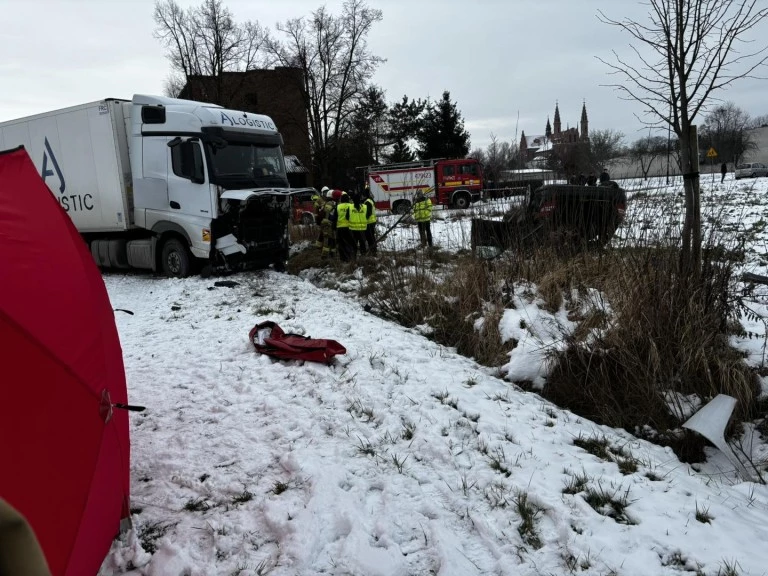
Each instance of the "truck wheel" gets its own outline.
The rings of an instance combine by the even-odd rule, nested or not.
[[[394,214],[402,215],[407,214],[410,210],[410,203],[406,199],[395,204],[393,210]]]
[[[183,242],[177,239],[173,238],[163,244],[161,259],[161,268],[164,274],[169,277],[186,277],[190,275],[192,266],[191,257],[189,251]]]
[[[304,213],[301,218],[301,224],[307,226],[314,224],[315,220],[315,219],[313,215],[308,213]]]
[[[468,196],[463,194],[454,198],[453,204],[456,209],[467,209],[470,204],[470,200]]]

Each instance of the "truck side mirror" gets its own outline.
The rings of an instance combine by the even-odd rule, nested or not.
[[[182,141],[180,137],[175,137],[167,143],[168,147],[172,148],[180,144]]]

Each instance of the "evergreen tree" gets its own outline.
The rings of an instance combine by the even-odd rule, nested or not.
[[[392,147],[390,152],[384,155],[385,160],[392,163],[397,162],[409,162],[415,160],[415,155],[408,142],[416,139],[421,127],[423,114],[426,106],[425,102],[421,100],[410,100],[405,94],[401,101],[392,105],[388,113],[389,123],[389,140],[388,144]]]
[[[355,141],[364,148],[357,155],[368,158],[365,164],[378,163],[381,149],[387,144],[388,129],[387,120],[388,107],[386,103],[383,90],[376,86],[370,86],[363,93],[357,102],[351,120],[351,129],[350,139]]]
[[[416,156],[407,143],[401,140],[397,140],[392,146],[390,153],[386,154],[385,157],[386,162],[393,163],[412,162],[416,160]]]
[[[455,103],[451,102],[449,91],[444,91],[441,100],[428,106],[424,115],[421,128],[417,137],[419,144],[418,156],[422,159],[442,157],[451,158],[463,158],[467,156],[470,148],[469,134],[464,127],[464,121]]]

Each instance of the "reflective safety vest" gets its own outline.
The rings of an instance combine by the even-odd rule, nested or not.
[[[433,208],[431,200],[429,198],[425,198],[425,199],[419,202],[415,203],[413,207],[414,219],[418,222],[429,222],[431,219],[432,208]]]
[[[377,222],[375,204],[372,198],[367,198],[364,203],[366,207],[367,211],[367,223],[372,224]]]
[[[349,226],[352,231],[365,231],[367,228],[367,210],[364,204],[357,206],[350,204],[349,207]]]
[[[350,209],[353,205],[348,202],[342,202],[337,205],[337,218],[336,227],[337,229],[346,228],[350,228]]]

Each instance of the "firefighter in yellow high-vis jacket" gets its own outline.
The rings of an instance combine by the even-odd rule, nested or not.
[[[413,213],[418,226],[421,245],[423,247],[428,246],[432,248],[433,244],[431,231],[432,205],[431,199],[425,196],[423,192],[419,191],[414,198]]]

